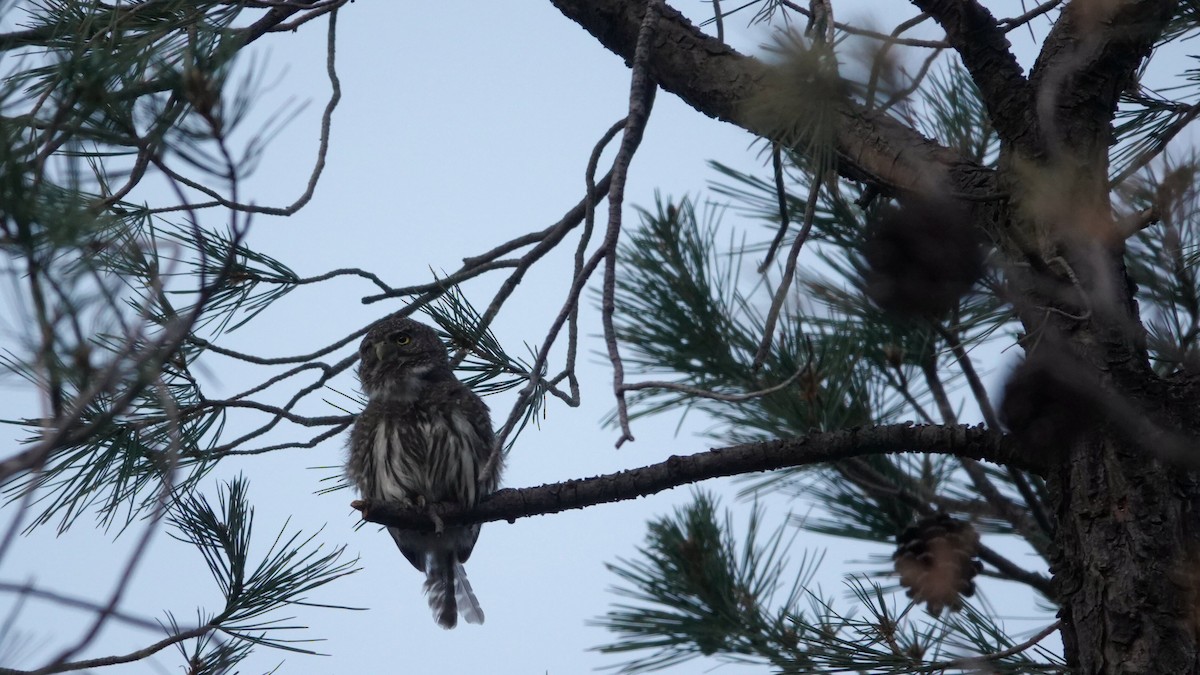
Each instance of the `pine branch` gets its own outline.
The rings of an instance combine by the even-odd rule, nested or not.
[[[914,189],[926,184],[947,184],[968,194],[996,194],[995,175],[924,137],[892,116],[869,110],[847,98],[833,102],[834,113],[839,119],[836,132],[837,172],[853,180],[866,180],[888,192]],[[704,34],[669,4],[662,9],[654,31],[658,37],[650,68],[658,84],[704,114],[730,122],[759,135],[769,136],[775,131],[763,123],[772,121],[750,119],[743,103],[758,96],[770,96],[764,76],[766,68],[762,62],[739,53],[713,37]],[[597,38],[604,46],[631,63],[644,4],[630,0],[551,0],[558,9]]]
[[[500,490],[471,510],[442,504],[427,510],[404,507],[398,503],[377,503],[355,502],[369,522],[409,529],[434,530],[433,512],[446,525],[508,520],[633,499],[702,480],[785,468],[811,465],[874,454],[921,453],[946,454],[1011,465],[1039,474],[1045,469],[1036,457],[1026,457],[1011,438],[982,426],[944,426],[899,424],[810,434],[804,437],[742,444],[686,456],[674,456],[661,463],[607,475],[529,488]]]
[[[1025,118],[1009,112],[1032,109],[1034,94],[1009,46],[1007,38],[990,12],[976,0],[915,0],[914,4],[937,20],[945,31],[949,42],[959,54],[977,85],[1000,135],[1008,142],[1015,144],[1024,151],[1032,153],[1037,147],[1037,137],[1031,137]]]

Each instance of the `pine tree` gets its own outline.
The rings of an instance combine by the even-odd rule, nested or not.
[[[833,21],[828,3],[757,2],[758,19],[779,22],[789,12],[807,16],[807,31],[780,39],[770,68],[729,53],[679,21],[658,24],[660,42],[681,47],[649,62],[656,80],[701,110],[756,131],[768,139],[774,175],[754,176],[722,166],[715,191],[742,213],[768,222],[775,235],[722,249],[730,237],[686,199],[647,211],[620,256],[617,332],[635,372],[673,376],[673,387],[634,393],[635,416],[696,407],[718,420],[714,438],[742,445],[850,433],[852,452],[807,460],[749,483],[748,491],[791,494],[824,514],[800,523],[807,530],[879,543],[893,552],[878,577],[850,577],[856,603],[827,602],[781,566],[786,532],[763,537],[752,520],[742,541],[704,492],[692,506],[652,523],[640,556],[612,564],[625,600],[600,620],[618,638],[604,649],[627,655],[626,672],[645,672],[701,655],[769,664],[771,672],[1197,672],[1194,584],[1196,369],[1194,154],[1165,151],[1188,121],[1189,104],[1141,85],[1149,57],[1195,29],[1194,2],[1044,3],[1021,16],[997,21],[981,3],[913,1],[922,14],[885,35]],[[971,599],[978,574],[1022,584],[1057,610],[1058,620],[1019,640]],[[591,8],[560,1],[559,7],[628,59],[637,11],[618,1]],[[1022,71],[1005,36],[1047,11],[1053,17],[1028,76]],[[983,435],[1003,435],[1004,452],[931,451],[966,420]],[[978,362],[1015,346],[1024,353],[994,401]],[[920,73],[900,72],[887,54],[906,45],[933,50]],[[899,424],[919,424],[929,441],[880,442],[877,435]],[[853,35],[870,35],[878,48],[857,65],[839,42]],[[996,550],[1006,539],[1026,544],[1038,561],[1019,563]],[[941,41],[908,40],[905,31],[932,20],[946,33]],[[761,281],[747,282],[741,256],[760,262]],[[1061,655],[1038,646],[1054,631],[1063,638]],[[958,56],[930,67],[942,47]],[[965,413],[955,391],[972,401]]]
[[[599,298],[604,344],[612,366],[620,443],[640,416],[697,410],[712,419],[719,449],[609,476],[499,492],[472,510],[371,505],[370,521],[412,527],[516,518],[592,506],[720,476],[744,476],[748,491],[798,497],[821,507],[801,528],[881,544],[891,559],[876,577],[852,577],[853,607],[826,600],[808,589],[814,559],[787,564],[791,527],[764,534],[761,509],[740,529],[709,493],[651,523],[639,557],[611,563],[627,599],[601,618],[631,673],[663,668],[700,655],[760,663],[767,672],[977,672],[1198,673],[1195,449],[1200,413],[1195,155],[1167,147],[1195,117],[1195,69],[1179,68],[1171,89],[1147,87],[1151,59],[1200,29],[1200,5],[1190,0],[1048,0],[1007,19],[1008,2],[911,0],[917,16],[884,32],[838,20],[836,2],[759,0],[734,8],[712,2],[713,18],[700,28],[662,0],[551,0],[555,7],[631,66],[628,114],[603,135],[587,165],[587,190],[558,223],[466,258],[461,269],[401,288],[362,268],[305,277],[246,243],[253,216],[295,214],[317,189],[340,89],[335,66],[336,17],[348,0],[272,2],[47,0],[22,6],[21,28],[0,35],[0,50],[14,56],[0,86],[0,245],[17,282],[28,338],[0,354],[5,370],[24,378],[45,397],[45,417],[5,421],[28,430],[28,444],[0,461],[8,510],[21,515],[0,540],[1,560],[20,526],[70,528],[88,514],[105,527],[156,521],[200,552],[224,597],[190,622],[167,616],[164,639],[136,652],[88,662],[76,658],[115,612],[97,605],[94,630],[36,672],[49,673],[127,663],[175,646],[193,673],[231,673],[253,646],[306,649],[281,634],[276,612],[354,571],[354,562],[291,528],[256,548],[249,484],[238,478],[209,493],[203,479],[230,457],[314,447],[344,434],[362,403],[350,391],[335,400],[341,414],[311,415],[303,406],[352,368],[362,327],[301,357],[239,353],[221,342],[283,295],[342,276],[361,277],[397,316],[422,311],[441,328],[462,377],[481,392],[509,391],[517,401],[497,419],[503,449],[548,405],[579,405],[576,357],[589,282]],[[273,129],[243,130],[254,97],[243,48],[271,33],[312,29],[327,26],[330,96],[322,120],[320,150],[305,195],[289,206],[257,207],[239,189]],[[739,243],[710,201],[664,197],[633,225],[623,222],[625,178],[660,88],[702,112],[758,134],[771,168],[761,177],[719,165],[714,195],[744,219],[768,222]],[[524,359],[503,346],[490,327],[528,271],[553,250],[573,250],[574,266],[558,316]],[[974,595],[981,576],[1021,585],[1059,616],[1031,635],[1012,636]],[[226,399],[209,398],[197,373],[216,356],[259,375],[259,384]],[[766,58],[746,57],[724,42],[726,22],[752,16],[781,30]],[[990,351],[1022,354],[995,398],[985,380]],[[493,273],[507,279],[487,304],[473,304],[460,284]],[[1038,53],[1026,74],[1010,41],[1027,28]],[[167,179],[171,197],[147,204],[138,188],[148,175]],[[226,432],[231,415],[251,416],[250,432]],[[904,49],[922,54],[915,73],[897,65]],[[1019,563],[1003,552],[1016,542],[1036,555]],[[610,171],[599,176],[602,150],[617,146]],[[3,589],[71,602],[47,589]],[[936,40],[905,36],[919,26],[938,30]],[[1062,653],[1041,647],[1057,631]]]

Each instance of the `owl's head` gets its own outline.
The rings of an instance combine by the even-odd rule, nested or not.
[[[450,373],[447,350],[432,328],[409,318],[390,317],[374,324],[363,338],[359,350],[360,361],[358,372],[364,393],[369,397],[401,401],[415,400],[430,381],[443,378]]]

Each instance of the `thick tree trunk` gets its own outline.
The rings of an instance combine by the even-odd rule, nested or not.
[[[1200,673],[1197,645],[1197,532],[1197,486],[1193,472],[1165,461],[1162,449],[1148,445],[1146,429],[1190,427],[1200,400],[1181,401],[1183,408],[1173,405],[1169,386],[1151,369],[1132,283],[1124,267],[1125,232],[1113,218],[1108,163],[1113,118],[1121,92],[1134,85],[1136,72],[1177,7],[1174,0],[1130,0],[1114,3],[1071,2],[1045,41],[1028,80],[1032,109],[990,110],[993,116],[1024,121],[1030,133],[1009,135],[1000,178],[1011,190],[1007,232],[1015,265],[1031,264],[1028,283],[1020,291],[1017,309],[1028,334],[1025,343],[1031,359],[1044,349],[1071,391],[1097,412],[1094,425],[1066,447],[1047,479],[1056,522],[1053,582],[1063,621],[1062,635],[1068,662],[1082,673],[1141,673],[1152,675]]]
[[[1147,456],[1145,449],[1132,447],[1115,433],[1100,431],[1075,446],[1049,480],[1057,515],[1054,585],[1061,606],[1062,634],[1068,661],[1082,673],[1143,673],[1149,675],[1200,673],[1196,639],[1196,552],[1196,484],[1186,473]]]
[[[1137,306],[1122,260],[1122,246],[1101,246],[1091,236],[1058,243],[1062,262],[1041,273],[1032,274],[1024,285],[1023,306],[1017,308],[1029,334],[1025,341],[1031,360],[1040,358],[1069,384],[1062,391],[1095,411],[1096,424],[1061,451],[1046,477],[1056,521],[1053,582],[1063,624],[1061,632],[1068,662],[1082,674],[1142,673],[1153,675],[1200,673],[1198,652],[1200,560],[1198,507],[1200,495],[1195,473],[1163,458],[1162,448],[1147,444],[1146,422],[1163,428],[1195,430],[1200,414],[1200,387],[1173,387],[1154,374],[1144,347]],[[1071,274],[1053,275],[1059,264]]]

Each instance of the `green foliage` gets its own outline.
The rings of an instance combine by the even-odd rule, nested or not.
[[[221,447],[230,404],[208,398],[193,370],[218,335],[236,329],[304,282],[285,264],[245,245],[250,207],[239,203],[239,184],[254,170],[261,150],[288,115],[279,113],[263,129],[243,131],[265,69],[240,59],[246,29],[234,26],[245,3],[168,0],[113,4],[57,0],[22,3],[19,29],[0,36],[6,67],[0,75],[0,250],[15,297],[5,327],[21,332],[6,337],[0,357],[3,374],[25,380],[45,398],[45,411],[40,418],[1,420],[29,430],[23,445],[0,473],[6,506],[19,510],[27,531],[53,523],[62,534],[87,513],[119,534],[140,518],[154,528],[168,496],[173,535],[198,547],[216,580],[225,606],[215,614],[198,613],[198,626],[182,626],[169,613],[163,629],[171,631],[191,673],[230,673],[256,644],[309,653],[285,632],[299,629],[276,615],[327,583],[355,571],[341,548],[326,551],[313,536],[281,531],[268,550],[252,555],[252,519],[245,480],[239,478],[218,490],[215,507],[203,493],[203,479],[230,448],[264,433],[290,412],[251,400],[232,403],[279,411],[279,417]],[[140,187],[144,177],[166,179],[167,194]],[[216,219],[204,217],[216,205],[224,208]],[[326,378],[339,371],[322,364]]]
[[[252,652],[254,645],[246,641],[226,638],[216,631],[210,631],[195,639],[176,643],[176,648],[187,664],[190,675],[233,675],[237,672],[233,669]],[[178,634],[188,629],[177,622],[174,617],[169,615],[167,624],[172,633]],[[203,614],[197,612],[198,624],[203,625],[204,621]]]
[[[631,349],[626,361],[647,373],[677,373],[679,384],[720,393],[734,394],[760,390],[792,378],[798,380],[803,395],[786,390],[737,404],[696,397],[684,391],[644,391],[631,396],[637,416],[680,407],[700,409],[722,424],[721,433],[739,441],[791,435],[813,429],[830,429],[870,422],[871,392],[860,371],[844,359],[842,336],[833,333],[809,332],[800,316],[789,311],[781,319],[776,346],[756,372],[752,363],[766,320],[739,288],[740,255],[723,255],[716,250],[716,222],[699,227],[691,202],[685,199],[677,206],[659,203],[657,213],[643,212],[642,229],[633,232],[621,249],[622,273],[617,277],[618,337]]]
[[[316,535],[287,534],[282,528],[270,548],[255,563],[251,555],[254,511],[249,502],[247,481],[240,476],[217,489],[217,503],[214,507],[207,498],[194,492],[183,495],[175,501],[168,520],[176,529],[172,536],[196,547],[203,557],[225,601],[224,609],[203,624],[240,641],[304,653],[314,653],[295,644],[310,641],[277,637],[277,633],[301,628],[280,623],[289,619],[267,616],[278,610],[295,605],[312,605],[305,595],[337,579],[356,572],[357,559],[343,563],[344,545],[328,552],[314,542]]]
[[[1200,367],[1200,355],[1197,351],[1200,334],[1200,288],[1197,277],[1197,264],[1200,260],[1200,232],[1197,228],[1197,216],[1200,212],[1200,195],[1196,188],[1197,158],[1193,154],[1178,162],[1166,161],[1160,171],[1149,170],[1131,180],[1125,191],[1132,217],[1145,210],[1153,211],[1161,221],[1152,226],[1140,228],[1131,239],[1126,258],[1130,275],[1137,284],[1147,334],[1147,347],[1160,373],[1167,375]]]
[[[917,120],[926,132],[945,146],[956,151],[963,157],[983,165],[993,165],[999,149],[999,138],[992,126],[988,114],[974,82],[965,68],[956,61],[944,69],[931,74],[927,82],[927,93],[921,98],[925,111]]]
[[[733,538],[729,513],[719,520],[717,499],[706,493],[697,492],[691,505],[677,510],[674,516],[650,522],[646,545],[639,550],[641,559],[606,566],[630,585],[615,591],[637,604],[619,604],[597,623],[620,635],[621,641],[598,649],[609,654],[652,649],[652,654],[631,659],[620,671],[626,673],[646,672],[667,667],[700,655],[719,655],[736,660],[761,660],[772,637],[767,634],[787,616],[803,583],[793,585],[779,607],[772,607],[776,593],[782,588],[786,559],[785,529],[781,527],[758,542],[762,513],[757,507],[751,515],[740,548]]]
[[[724,209],[708,205],[702,220],[689,200],[660,200],[621,249],[617,291],[618,330],[631,371],[691,387],[638,391],[630,398],[634,416],[697,408],[717,421],[709,434],[725,443],[792,436],[875,423],[953,423],[979,414],[994,422],[994,413],[972,361],[1017,325],[1004,293],[1005,269],[994,267],[943,317],[900,317],[881,310],[867,295],[863,232],[889,202],[851,182],[825,178],[804,152],[784,152],[785,220],[781,223],[777,180],[713,164],[721,179],[713,191],[731,201],[734,212],[766,224],[771,237],[785,226],[778,250],[787,250],[801,233],[813,180],[822,180],[797,272],[799,287],[785,298],[766,358],[754,368],[779,262],[761,274],[746,268],[744,259],[767,252],[769,238],[725,233],[719,226]],[[807,583],[805,571],[777,613],[748,613],[726,601],[737,594],[733,579],[754,574],[729,562],[737,547],[730,526],[711,517],[709,498],[699,497],[689,509],[654,523],[640,557],[610,568],[633,587],[617,590],[627,600],[599,622],[619,638],[602,650],[639,653],[623,667],[632,673],[659,669],[701,654],[770,664],[772,672],[970,672],[973,666],[935,667],[957,655],[986,654],[1013,643],[988,615],[972,609],[934,621],[909,618],[910,607],[897,612],[884,589],[851,579],[860,619],[812,596],[807,614],[795,606]],[[866,458],[774,472],[751,480],[743,494],[775,491],[812,504],[814,513],[791,524],[809,531],[891,546],[894,538],[917,519],[939,511],[955,514],[986,534],[1025,538],[1044,554],[1048,532],[1000,507],[1007,502],[1019,510],[1045,509],[1039,481],[1023,474],[990,469],[952,457],[909,454]],[[983,165],[995,161],[999,143],[966,70],[955,65],[931,76],[915,109],[926,132]],[[689,537],[714,543],[704,584],[690,582],[678,552]],[[1053,655],[1032,653],[986,661],[1000,672],[1055,672],[1062,666]],[[774,566],[758,568],[773,588],[784,580]],[[960,393],[967,384],[978,412],[963,406]],[[754,394],[791,377],[793,385],[761,395]],[[715,392],[722,397],[696,397],[694,388]],[[767,547],[774,562],[780,531]]]
[[[809,587],[821,558],[804,556],[796,569],[787,562],[791,540],[786,526],[765,535],[761,532],[762,509],[756,505],[742,535],[736,537],[730,512],[721,513],[716,498],[702,491],[695,494],[690,504],[648,524],[647,540],[634,559],[606,565],[624,583],[613,591],[630,602],[619,602],[595,623],[616,634],[618,640],[597,650],[615,654],[641,652],[619,666],[620,673],[644,673],[666,668],[703,655],[724,661],[768,664],[774,673],[972,673],[984,662],[998,673],[1064,672],[1061,659],[1044,650],[979,660],[957,656],[996,653],[1014,644],[1002,625],[968,603],[961,614],[950,613],[938,618],[923,617],[910,603],[898,608],[879,586],[852,575],[847,581],[855,611],[850,613],[836,609],[832,600],[822,598]]]
[[[27,277],[32,301],[17,320],[32,329],[24,341],[7,344],[0,366],[48,392],[55,416],[73,412],[75,429],[48,449],[37,473],[2,477],[9,502],[34,493],[42,509],[29,527],[37,527],[58,516],[60,532],[93,507],[103,525],[127,524],[154,502],[154,489],[175,467],[191,468],[177,486],[193,486],[211,466],[207,453],[224,427],[224,410],[206,408],[199,384],[187,369],[202,350],[184,338],[194,327],[226,328],[238,310],[250,317],[291,288],[287,285],[256,296],[252,291],[259,282],[291,283],[296,277],[285,266],[240,244],[244,229],[234,220],[220,229],[202,226],[193,210],[185,222],[173,222],[119,198],[134,188],[151,163],[168,171],[169,153],[233,191],[252,163],[252,151],[232,165],[224,138],[243,120],[250,98],[222,92],[239,40],[229,27],[241,8],[227,3],[163,1],[132,6],[53,1],[30,4],[22,39],[42,49],[17,61],[0,86],[4,110],[0,125],[0,248]],[[32,429],[27,448],[50,442],[42,420],[7,420]],[[195,298],[181,307],[170,301],[173,294]]]

